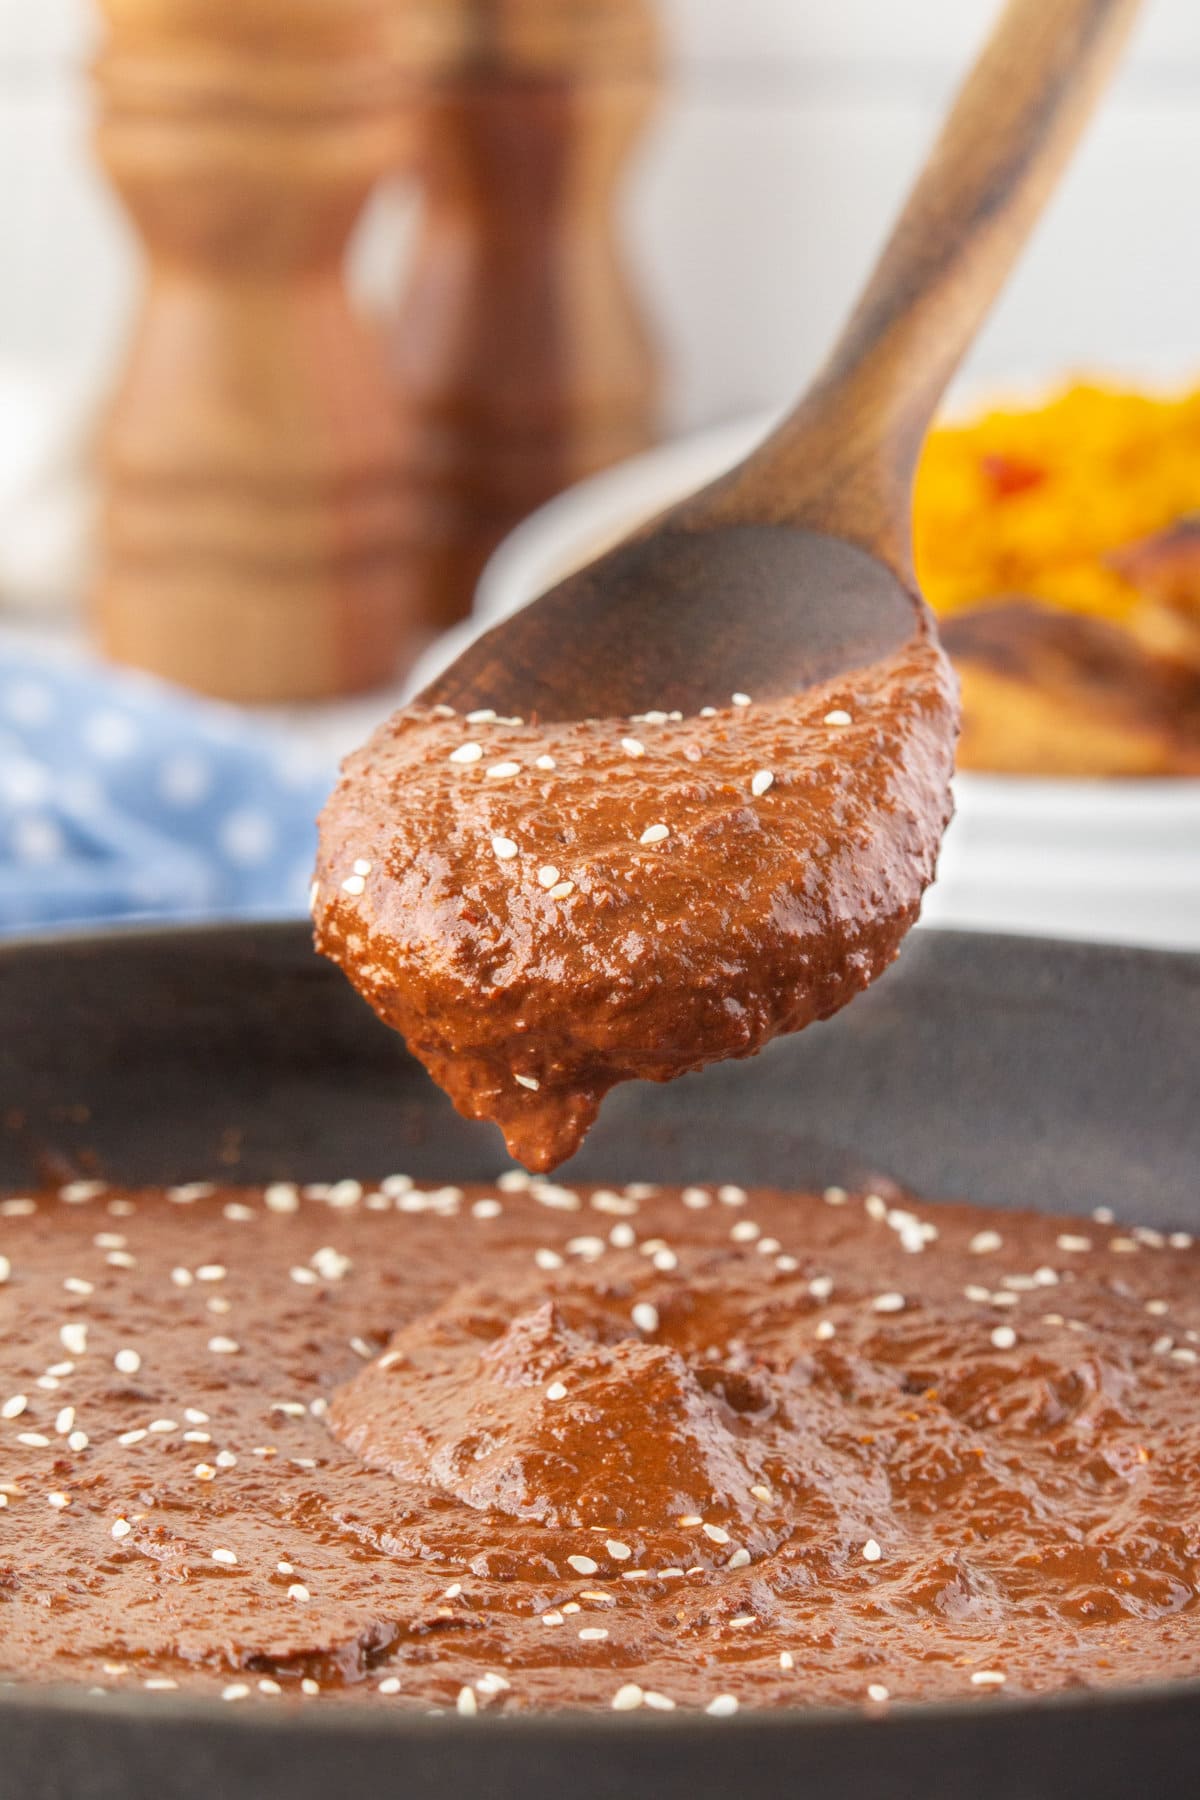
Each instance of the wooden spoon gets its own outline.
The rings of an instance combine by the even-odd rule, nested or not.
[[[746,462],[483,637],[350,760],[323,818],[314,905],[318,940],[469,1116],[493,1118],[527,1168],[552,1169],[576,1149],[609,1088],[634,1077],[664,1081],[723,1057],[752,1055],[773,1037],[832,1014],[888,965],[917,915],[947,820],[957,711],[952,679],[912,573],[910,523],[913,468],[933,409],[1062,165],[1136,10],[1137,0],[1010,0],[829,363],[799,407]]]
[[[912,570],[911,493],[921,442],[945,387],[970,344],[1060,173],[1119,53],[1140,0],[1011,0],[947,122],[854,312],[825,367],[797,408],[744,463],[477,640],[421,696],[466,710],[483,707],[545,720],[626,716],[655,708],[693,711],[735,681],[758,697],[780,696],[894,653],[925,623]]]

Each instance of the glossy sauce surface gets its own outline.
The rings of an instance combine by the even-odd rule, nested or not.
[[[396,714],[350,759],[322,817],[314,908],[318,948],[337,961],[383,1019],[396,1028],[465,1115],[497,1121],[514,1156],[534,1170],[553,1169],[577,1148],[611,1086],[635,1078],[663,1081],[721,1058],[751,1056],[773,1038],[836,1012],[893,960],[931,879],[947,818],[956,716],[954,681],[933,635],[919,635],[897,656],[791,698],[757,703],[745,695],[691,718],[661,714],[551,726],[414,705]]]
[[[803,1196],[725,1188],[576,1190],[511,1175],[490,1189],[416,1189],[399,1177],[377,1188],[121,1191],[87,1185],[0,1201],[0,1668],[10,1676],[140,1690],[224,1693],[232,1700],[358,1701],[404,1708],[715,1708],[960,1698],[1200,1674],[1195,1587],[1200,1546],[1200,1257],[1187,1239],[1109,1225],[923,1204],[895,1194]]]

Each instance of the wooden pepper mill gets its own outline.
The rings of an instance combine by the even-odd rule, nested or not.
[[[393,0],[397,59],[407,72],[424,209],[415,262],[391,338],[404,441],[403,487],[414,605],[438,628],[468,612],[479,570],[495,545],[519,520],[570,483],[648,445],[655,436],[658,394],[654,353],[623,270],[614,227],[620,177],[655,95],[659,44],[650,0]],[[432,69],[427,50],[435,16],[443,29],[439,66]]]
[[[373,181],[403,154],[396,68],[388,52],[393,0],[100,0],[110,33],[97,63],[99,149],[144,240],[149,266],[140,320],[101,444],[105,507],[96,611],[102,647],[114,657],[228,699],[255,701],[336,695],[391,678],[414,630],[402,597],[401,442],[382,347],[349,308],[341,271],[346,241]]]

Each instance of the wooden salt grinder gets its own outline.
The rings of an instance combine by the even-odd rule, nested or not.
[[[112,656],[229,700],[291,700],[343,693],[389,679],[413,633],[401,600],[400,444],[382,347],[350,311],[342,280],[343,248],[371,185],[400,156],[397,76],[387,54],[390,0],[99,0],[110,32],[94,70],[100,98],[97,146],[143,238],[149,265],[140,319],[102,440],[103,533],[95,612],[102,647]]]
[[[479,572],[496,543],[522,518],[572,482],[649,445],[656,433],[658,386],[650,339],[625,277],[614,226],[620,176],[655,95],[659,43],[649,0],[395,0],[397,59],[403,63],[428,42],[430,13],[455,13],[459,37],[438,73],[413,83],[411,109],[425,210],[414,265],[393,333],[394,366],[404,435],[404,484],[414,605],[437,627],[448,625],[468,611]]]

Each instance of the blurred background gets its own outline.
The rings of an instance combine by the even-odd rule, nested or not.
[[[97,917],[292,909],[302,904],[310,818],[341,754],[449,651],[437,635],[463,617],[486,560],[518,522],[564,488],[663,442],[672,446],[539,515],[491,567],[484,590],[490,612],[515,604],[633,518],[728,460],[765,414],[794,396],[828,344],[996,7],[982,0],[148,0],[0,0],[0,925],[12,928]],[[947,435],[931,459],[917,534],[929,596],[955,627],[969,705],[968,776],[933,917],[1179,944],[1200,941],[1200,564],[1189,534],[1200,504],[1200,260],[1192,223],[1200,150],[1200,10],[1193,0],[1151,0],[1126,67],[973,355],[956,406],[969,417],[1016,393],[1003,417]],[[1085,465],[1069,492],[1058,475],[1066,454]]]

